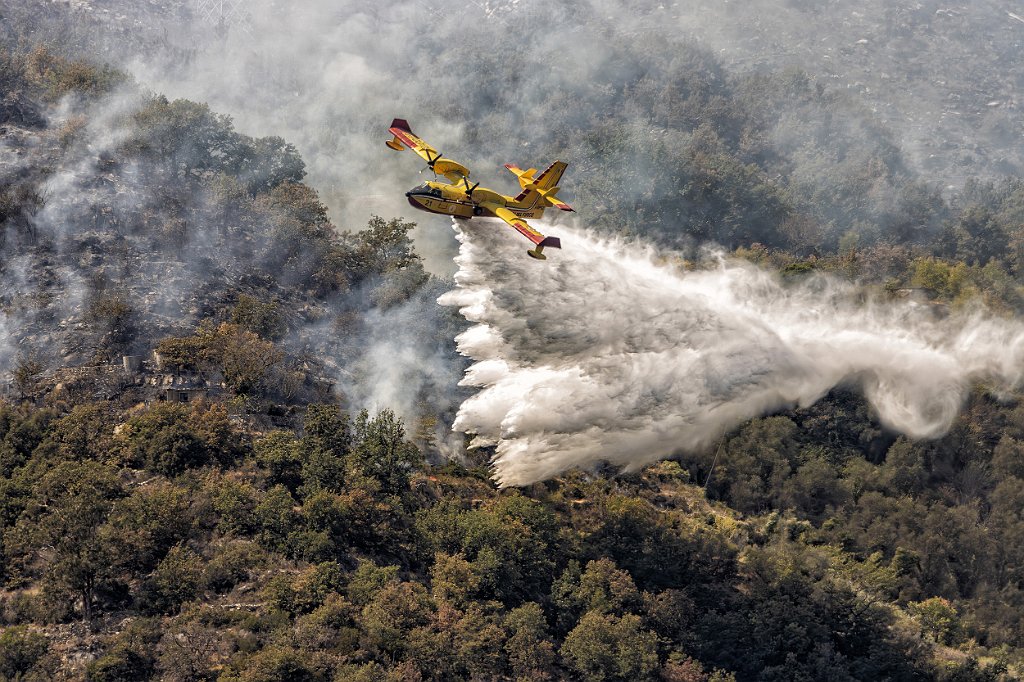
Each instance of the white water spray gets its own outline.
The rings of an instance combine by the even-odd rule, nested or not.
[[[455,290],[439,298],[440,304],[455,305],[474,326],[457,338],[459,351],[474,360],[461,384],[481,388],[460,407],[453,429],[474,435],[472,446],[496,445],[495,476],[501,486],[527,485],[574,467],[586,468],[604,460],[630,471],[677,453],[705,448],[729,429],[746,420],[783,407],[811,404],[843,381],[860,386],[883,423],[914,438],[939,437],[950,427],[973,380],[986,380],[1007,391],[1021,382],[1024,359],[1024,323],[977,314],[939,319],[924,304],[855,302],[851,285],[818,276],[797,286],[785,286],[773,275],[747,263],[722,259],[715,269],[687,272],[657,261],[655,252],[634,243],[600,240],[585,230],[557,227],[564,246],[543,263],[526,257],[523,240],[499,223],[478,220],[455,227],[461,244]]]

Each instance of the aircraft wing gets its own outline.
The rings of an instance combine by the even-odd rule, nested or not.
[[[400,119],[394,119],[389,130],[394,136],[391,140],[386,141],[387,146],[400,152],[403,144],[411,149],[426,161],[428,165],[435,174],[440,174],[454,184],[469,176],[470,172],[466,167],[459,163],[449,159],[442,158],[442,154],[412,132],[407,121]]]
[[[555,237],[546,237],[534,229],[524,220],[508,209],[490,202],[482,202],[481,206],[501,219],[536,245],[541,248],[536,250],[536,254],[540,254],[543,247],[560,248],[560,240]]]

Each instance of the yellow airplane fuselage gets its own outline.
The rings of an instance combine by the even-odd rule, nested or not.
[[[571,207],[557,197],[558,183],[567,165],[557,160],[537,177],[535,168],[524,170],[511,163],[504,166],[517,177],[523,192],[513,198],[469,182],[469,168],[449,158],[445,158],[434,148],[413,133],[407,121],[395,118],[389,128],[393,138],[385,142],[387,147],[400,152],[407,147],[427,162],[428,168],[437,176],[443,176],[448,182],[426,182],[405,193],[412,207],[425,211],[466,219],[478,216],[497,217],[536,246],[526,252],[534,259],[545,260],[544,248],[562,248],[558,237],[546,236],[529,225],[525,218],[541,218],[546,207],[555,207],[564,211],[573,211]]]
[[[517,206],[514,198],[483,187],[476,187],[470,195],[451,184],[436,182],[427,182],[410,190],[406,193],[409,203],[415,208],[429,212],[467,219],[477,216],[496,217],[494,212],[480,205],[484,203],[502,205],[521,218],[542,218],[544,209],[538,206]]]

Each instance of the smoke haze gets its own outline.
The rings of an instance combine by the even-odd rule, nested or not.
[[[910,302],[858,304],[853,287],[818,275],[798,285],[783,285],[778,278],[748,263],[720,258],[712,268],[687,271],[639,243],[601,240],[582,228],[550,228],[566,246],[542,264],[524,256],[522,241],[498,224],[478,221],[456,227],[461,244],[455,290],[441,297],[440,303],[457,307],[474,326],[457,338],[459,350],[474,361],[462,383],[480,391],[462,404],[453,428],[474,435],[473,446],[496,446],[495,477],[502,486],[530,484],[575,467],[588,468],[604,460],[629,471],[682,451],[700,450],[743,421],[783,407],[811,404],[840,383],[861,388],[884,425],[918,439],[942,436],[956,416],[971,382],[982,379],[1006,390],[1020,382],[1024,348],[1024,324],[977,315],[939,318],[926,306]]]

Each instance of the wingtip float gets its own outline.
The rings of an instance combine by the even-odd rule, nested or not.
[[[407,146],[427,162],[427,167],[437,176],[443,176],[448,182],[435,181],[423,183],[406,193],[409,203],[417,209],[464,219],[480,216],[499,218],[532,242],[535,247],[526,253],[536,259],[545,260],[544,248],[561,248],[559,238],[544,235],[532,228],[525,219],[540,219],[547,208],[557,208],[563,211],[573,211],[572,207],[557,197],[558,183],[568,164],[557,160],[538,176],[535,168],[524,170],[513,164],[506,164],[506,168],[518,178],[522,190],[517,196],[508,196],[480,186],[479,182],[472,184],[469,180],[470,171],[458,162],[447,158],[414,134],[406,120],[395,118],[388,130],[394,136],[385,143],[390,148],[400,152]]]

